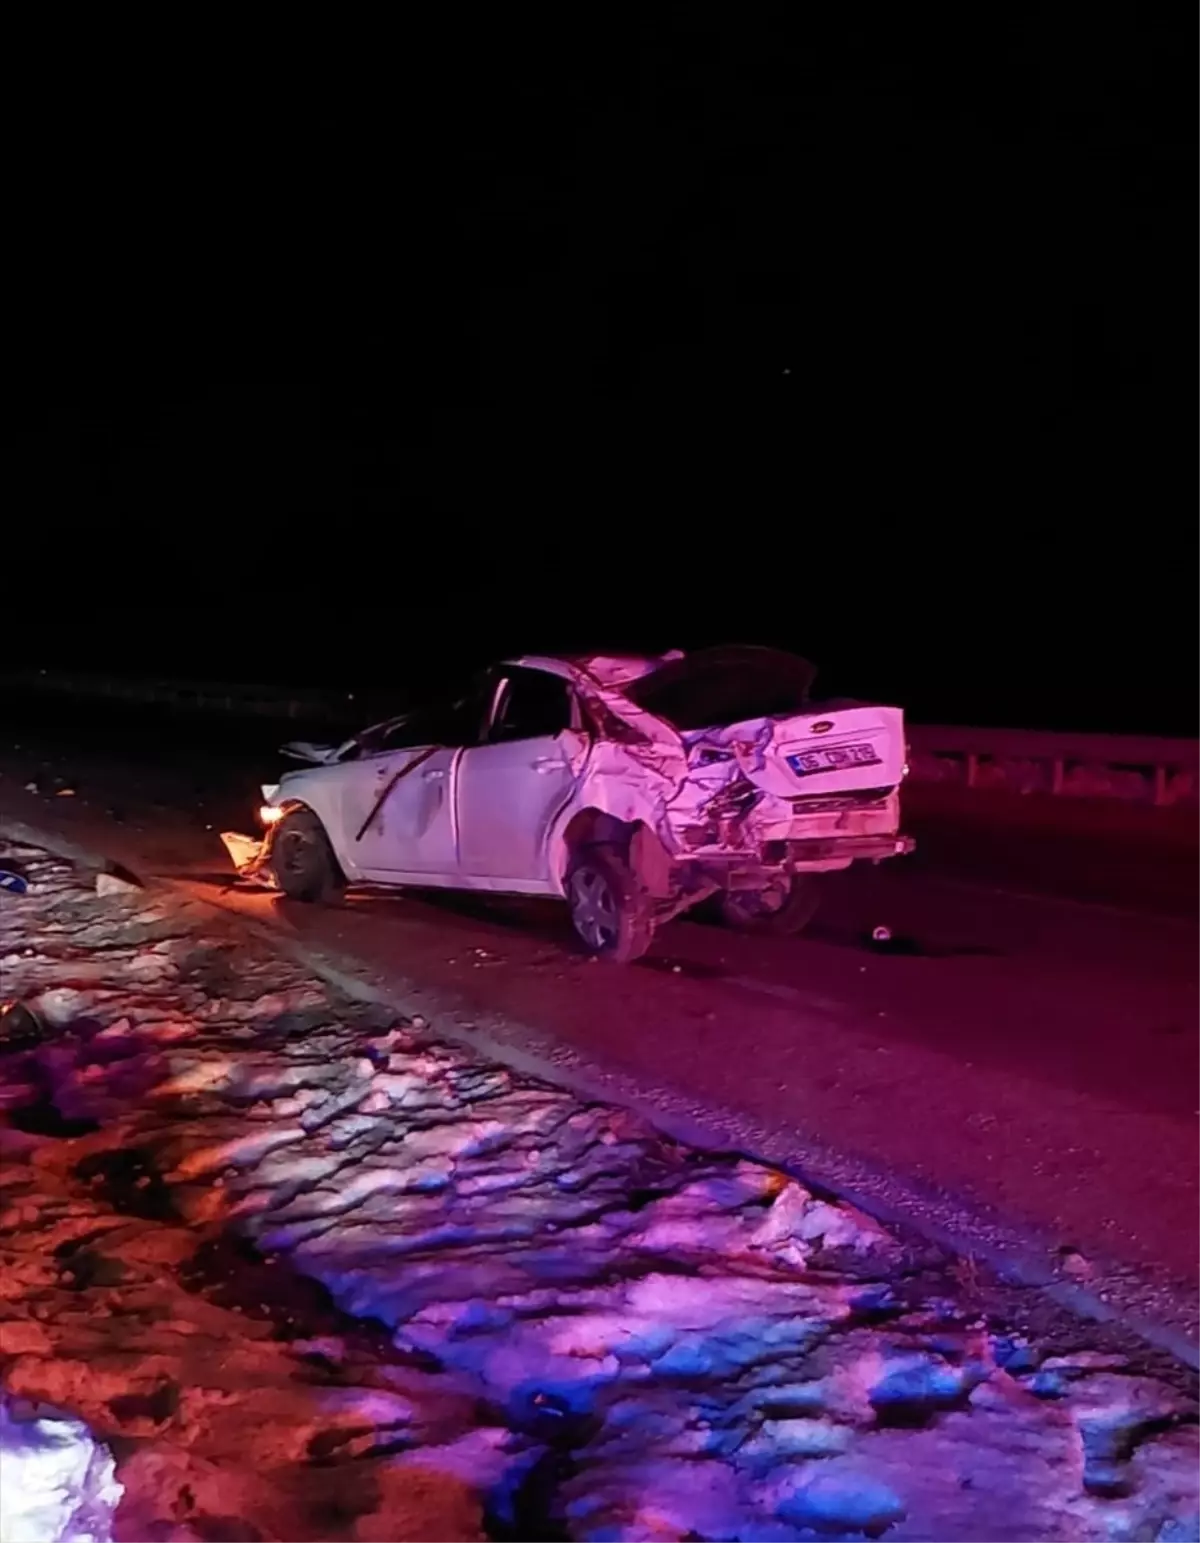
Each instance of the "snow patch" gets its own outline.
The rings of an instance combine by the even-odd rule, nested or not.
[[[112,1543],[114,1515],[124,1489],[115,1477],[113,1459],[106,1448],[95,1442],[85,1424],[65,1417],[17,1419],[7,1399],[0,1395],[0,1539],[5,1543]]]

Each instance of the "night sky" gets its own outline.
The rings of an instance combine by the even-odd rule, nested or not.
[[[111,95],[98,114],[64,97],[33,135],[17,198],[22,266],[7,429],[9,591],[25,619],[6,644],[13,661],[246,680],[413,685],[508,649],[770,641],[808,654],[833,689],[892,697],[921,718],[1194,733],[1197,697],[1194,304],[1195,152],[1176,61],[1195,55],[1191,31],[1172,8],[1048,8],[1026,17],[844,8],[699,6],[596,11],[560,32],[507,16],[485,37],[463,12],[459,37],[397,45],[381,75],[278,72],[225,94],[159,85]]]

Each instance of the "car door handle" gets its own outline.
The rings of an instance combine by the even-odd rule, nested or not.
[[[562,767],[564,763],[560,757],[537,758],[531,763],[534,769],[540,773],[547,774]]]
[[[445,777],[445,770],[442,768],[434,768],[426,770],[422,776],[427,780],[439,780]]]

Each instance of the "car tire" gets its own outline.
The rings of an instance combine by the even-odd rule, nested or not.
[[[271,848],[271,867],[280,890],[289,898],[307,902],[327,902],[336,899],[345,886],[345,881],[321,821],[310,809],[298,808],[287,813],[277,826]]]
[[[629,963],[641,957],[648,951],[656,928],[652,902],[642,889],[626,861],[614,846],[594,845],[581,848],[572,857],[566,876],[566,897],[572,924],[582,944],[594,957],[616,963]]]
[[[803,930],[811,921],[819,905],[820,889],[814,874],[795,874],[786,881],[787,887],[763,890],[728,890],[718,897],[719,914],[725,924],[738,930],[765,935],[793,935]]]

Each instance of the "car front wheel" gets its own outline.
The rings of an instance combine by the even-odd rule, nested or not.
[[[730,890],[719,896],[720,913],[725,924],[743,931],[777,935],[793,935],[804,929],[812,919],[819,905],[820,894],[815,874],[796,874],[791,876],[781,875],[765,888],[754,890]]]
[[[652,905],[618,851],[611,847],[595,846],[582,849],[573,857],[567,874],[566,896],[573,927],[587,950],[596,957],[618,963],[627,963],[641,957],[648,950],[654,934],[654,917]]]
[[[271,867],[281,891],[290,898],[309,902],[334,900],[344,887],[344,879],[321,822],[311,810],[299,807],[287,813],[277,827],[270,851]]]

